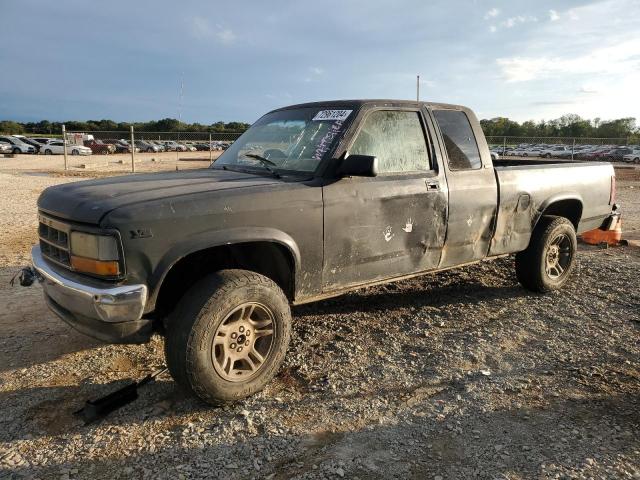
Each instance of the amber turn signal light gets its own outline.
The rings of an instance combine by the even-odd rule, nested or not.
[[[115,276],[119,275],[119,265],[118,261],[103,261],[77,256],[71,256],[71,265],[74,270],[85,273],[90,273],[102,276]]]

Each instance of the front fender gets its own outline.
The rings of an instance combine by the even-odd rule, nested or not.
[[[261,227],[241,227],[200,233],[173,245],[162,258],[153,271],[148,282],[149,296],[145,310],[147,312],[154,310],[159,290],[167,274],[176,263],[183,258],[193,253],[210,248],[227,245],[261,241],[277,243],[285,247],[291,254],[294,260],[294,267],[293,278],[296,283],[296,273],[300,271],[301,256],[297,243],[290,235],[278,229]]]

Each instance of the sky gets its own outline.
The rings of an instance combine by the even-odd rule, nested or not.
[[[421,100],[463,104],[474,109],[480,118],[506,116],[517,121],[551,119],[570,112],[589,118],[640,117],[640,0],[510,0],[370,0],[170,1],[0,0],[0,67],[0,118],[21,121],[111,119],[117,121],[143,121],[172,117],[188,122],[245,121],[251,123],[268,110],[289,104],[330,99],[365,98],[415,99],[417,74],[421,74]]]

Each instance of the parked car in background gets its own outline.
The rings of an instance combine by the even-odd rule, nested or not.
[[[147,140],[147,142],[152,144],[158,147],[158,151],[160,152],[164,152],[167,151],[167,150],[164,144],[160,141],[153,141]]]
[[[42,145],[34,140],[21,135],[15,135],[16,138],[25,143],[34,147],[35,151],[35,153],[39,153]]]
[[[546,158],[559,158],[564,155],[571,152],[569,148],[565,146],[551,146],[540,150],[539,156]]]
[[[108,144],[101,140],[97,139],[91,140],[84,140],[84,146],[90,148],[94,154],[108,154],[115,153],[116,149],[114,145]]]
[[[186,151],[187,149],[185,145],[178,143],[175,141],[165,141],[164,143],[167,148],[167,151]]]
[[[56,139],[41,137],[30,137],[30,139],[37,143],[41,145],[41,146],[46,144],[52,141],[56,140]]]
[[[47,155],[58,154],[64,154],[64,144],[62,140],[53,140],[48,143],[42,147],[42,152]],[[67,144],[67,153],[75,156],[80,155],[92,155],[92,150],[88,147],[80,145],[71,144]]]
[[[633,151],[629,154],[623,156],[623,161],[627,163],[629,163],[640,164],[640,149],[638,149]]]
[[[102,141],[106,144],[111,145],[115,148],[115,153],[131,153],[131,146],[127,143],[123,142],[122,140],[112,139],[106,139]],[[140,150],[136,147],[134,147],[136,152]]]
[[[156,153],[160,151],[160,148],[156,145],[152,144],[152,143],[141,140],[135,140],[134,145],[142,152],[152,153]]]
[[[633,154],[633,149],[629,147],[616,147],[608,152],[606,155],[606,161],[623,161],[623,156]]]
[[[608,153],[610,151],[610,147],[601,147],[584,153],[581,158],[594,161],[603,159]]]
[[[0,154],[8,154],[12,153],[12,145],[9,143],[8,142],[0,141]]]
[[[35,154],[36,150],[34,146],[24,142],[20,138],[13,136],[8,135],[6,136],[0,136],[0,141],[8,143],[12,146],[11,153],[16,154]]]
[[[186,149],[186,151],[197,151],[197,148],[192,144],[183,144],[183,145]]]

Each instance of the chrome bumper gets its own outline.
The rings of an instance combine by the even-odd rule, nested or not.
[[[109,283],[82,277],[72,272],[63,271],[46,262],[38,245],[32,248],[32,263],[43,289],[49,308],[68,324],[85,334],[104,341],[115,343],[141,343],[149,340],[152,332],[151,321],[142,317],[147,298],[147,287],[143,284],[115,286]]]

